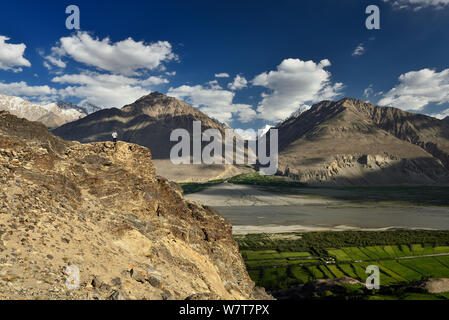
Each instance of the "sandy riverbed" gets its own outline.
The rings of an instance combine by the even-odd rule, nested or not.
[[[200,192],[186,195],[186,198],[200,203],[204,205],[208,205],[214,207],[229,207],[233,206],[237,207],[248,206],[290,206],[313,205],[329,205],[333,203],[339,203],[342,201],[330,200],[318,195],[316,197],[309,194],[288,194],[274,193],[254,186],[233,184],[229,183],[223,183],[208,188]]]
[[[318,189],[299,189],[294,192],[272,192],[276,189],[266,189],[252,186],[223,183],[194,194],[186,195],[186,198],[214,207],[233,224],[233,232],[237,234],[258,233],[275,233],[323,231],[366,230],[385,230],[393,228],[424,229],[449,229],[449,207],[414,205],[400,202],[395,202],[365,201],[367,202],[341,200],[334,196],[336,192],[349,192],[336,190]]]

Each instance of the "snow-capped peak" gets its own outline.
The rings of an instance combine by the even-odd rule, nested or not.
[[[59,102],[42,105],[30,102],[19,97],[12,96],[8,96],[0,94],[0,110],[5,110],[19,117],[25,118],[31,121],[39,121],[50,127],[56,127],[65,124],[65,123],[75,121],[87,115],[89,111],[95,109],[89,105],[89,108],[80,107],[68,102]]]

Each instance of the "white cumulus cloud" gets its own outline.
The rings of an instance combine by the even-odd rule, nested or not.
[[[219,73],[214,75],[216,76],[214,77],[219,78],[228,78],[231,76],[227,73]]]
[[[163,63],[177,59],[177,57],[172,51],[172,47],[170,43],[166,41],[160,41],[152,43],[146,43],[142,41],[136,41],[130,38],[114,43],[108,38],[100,39],[94,38],[86,32],[79,32],[69,37],[64,37],[60,39],[58,46],[52,48],[52,54],[46,57],[51,63],[59,67],[64,67],[61,57],[66,56],[71,58],[78,62],[117,74],[127,75],[125,76],[140,75],[139,70],[153,70],[159,67],[163,67]]]
[[[373,85],[371,84],[366,88],[365,88],[363,92],[363,96],[367,99],[372,95],[374,94]]]
[[[449,103],[449,69],[445,69],[440,72],[426,68],[418,71],[411,71],[404,74],[400,75],[398,84],[384,95],[382,99],[377,103],[381,105],[390,105],[405,110],[414,111],[418,111],[422,110],[430,103],[442,104]]]
[[[64,68],[66,67],[66,63],[61,60],[60,58],[56,58],[52,56],[46,56],[45,59],[49,61],[44,61],[44,65],[48,70],[52,69],[51,65],[47,62],[50,62],[51,64],[56,66],[60,68]]]
[[[85,72],[81,74],[69,74],[52,78],[52,81],[60,84],[69,84],[68,86],[57,91],[62,98],[71,97],[81,98],[82,102],[89,102],[99,106],[108,107],[115,107],[119,108],[134,101],[143,96],[152,92],[149,86],[164,80],[153,76],[143,81],[138,79],[119,75],[103,74],[92,72]]]
[[[18,44],[5,43],[11,39],[0,35],[0,70],[10,70],[14,72],[18,72],[22,71],[22,67],[30,67],[31,63],[23,57],[26,47],[24,43]]]
[[[47,85],[41,86],[29,86],[26,82],[22,81],[20,82],[4,83],[0,82],[0,93],[11,96],[20,96],[35,97],[56,94],[56,89],[51,88]]]
[[[61,38],[56,46],[52,47],[50,55],[40,51],[40,55],[44,58],[44,66],[50,70],[56,67],[60,69],[56,71],[57,76],[51,81],[66,86],[58,90],[59,98],[74,97],[80,99],[81,103],[88,102],[105,107],[121,107],[134,101],[144,95],[148,94],[157,86],[169,83],[167,77],[176,75],[175,71],[166,72],[164,63],[177,59],[169,42],[163,41],[152,43],[139,42],[130,38],[114,43],[108,38],[101,39],[95,38],[86,32],[79,32],[68,37]],[[84,65],[79,73],[73,74],[62,74],[68,62],[74,60]],[[94,67],[96,71],[90,71],[88,67]],[[149,75],[152,70],[155,74]]]
[[[228,88],[232,90],[239,90],[246,87],[248,82],[243,76],[238,75],[234,78],[233,82],[228,84]]]
[[[232,121],[234,117],[243,122],[251,121],[255,117],[256,113],[251,107],[250,105],[233,103],[234,93],[219,87],[198,85],[194,86],[183,85],[176,88],[170,88],[167,94],[171,96],[185,101],[193,106],[198,108],[210,116],[222,122],[227,122]]]
[[[146,79],[140,82],[141,85],[146,86],[154,86],[164,84],[170,83],[169,82],[167,79],[160,76],[151,76]]]
[[[222,88],[219,84],[217,80],[213,80],[206,83],[206,85],[210,87],[208,88],[215,89],[222,89]]]
[[[273,122],[281,121],[297,110],[300,106],[308,103],[312,103],[327,99],[331,99],[339,95],[343,87],[342,83],[331,84],[331,74],[324,69],[330,65],[330,61],[326,59],[318,63],[311,61],[303,61],[299,59],[285,59],[277,68],[277,70],[267,72],[257,75],[252,81],[253,85],[260,86],[270,89],[270,92],[262,94],[262,100],[259,104],[257,110],[260,118]]]
[[[435,117],[439,119],[443,119],[447,117],[449,117],[449,109],[445,109],[447,110],[444,110],[438,113],[431,114],[431,116]]]

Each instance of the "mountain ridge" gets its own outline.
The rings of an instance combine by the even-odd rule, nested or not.
[[[61,101],[56,102],[59,108],[66,110],[74,109],[80,111],[78,112],[83,113],[86,115],[90,114],[97,111],[101,110],[102,108],[87,102],[83,103],[77,105],[70,102],[59,100]]]
[[[98,111],[100,108],[88,103],[78,106],[68,102],[60,101],[43,105],[30,102],[22,98],[14,96],[9,96],[0,94],[0,110],[8,111],[16,116],[24,118],[30,121],[36,121],[41,122],[49,128],[56,128],[66,123],[74,121],[84,117],[92,111]]]
[[[111,132],[118,131],[119,140],[146,146],[152,150],[153,160],[160,174],[172,180],[179,181],[206,181],[214,179],[224,178],[239,174],[244,170],[233,165],[225,164],[208,165],[202,164],[193,166],[188,164],[174,165],[170,159],[170,150],[178,141],[170,141],[171,132],[175,129],[180,128],[187,130],[190,134],[191,144],[193,144],[193,121],[201,121],[201,130],[217,129],[223,134],[228,127],[211,118],[201,111],[176,98],[167,96],[158,92],[153,92],[148,95],[141,97],[133,103],[126,105],[120,109],[114,108],[101,110],[85,117],[52,130],[54,134],[68,140],[73,140],[85,143],[111,140]]]
[[[156,91],[137,100],[134,103],[126,105],[120,109],[116,108],[104,109],[89,115],[82,119],[64,125],[53,130],[55,134],[69,140],[74,140],[82,142],[102,141],[106,141],[110,140],[110,134],[115,130],[119,132],[120,139],[124,141],[133,142],[151,148],[157,157],[169,158],[169,149],[165,147],[156,146],[157,139],[149,139],[145,136],[146,132],[140,132],[138,130],[152,125],[155,126],[154,131],[159,127],[171,129],[178,128],[192,129],[192,120],[202,121],[202,127],[206,129],[210,128],[214,128],[224,132],[224,127],[218,122],[213,120],[204,113],[189,105],[172,97],[161,94]],[[100,121],[104,118],[103,127],[89,127],[94,122]],[[166,141],[169,142],[170,131],[165,130],[163,133]],[[166,123],[157,123],[162,120]],[[105,122],[111,122],[109,125]],[[82,128],[87,130],[80,130]]]
[[[302,113],[297,117],[288,119],[276,127],[279,131],[279,173],[313,184],[381,184],[436,184],[449,182],[449,124],[435,118],[403,111],[392,107],[382,107],[351,98],[344,98],[338,101],[323,101],[315,105],[309,110]]]

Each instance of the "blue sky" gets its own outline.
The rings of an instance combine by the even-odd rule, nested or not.
[[[278,122],[302,106],[312,104],[324,99],[337,99],[347,96],[441,117],[449,114],[449,0],[431,0],[357,1],[353,0],[253,1],[50,1],[43,2],[15,0],[1,5],[0,16],[0,93],[19,96],[32,101],[43,103],[62,100],[78,103],[87,101],[106,107],[121,107],[152,91],[159,91],[182,99],[235,128],[259,128]],[[367,30],[365,26],[365,7],[373,4],[380,8],[380,30]],[[65,29],[66,7],[72,4],[80,7],[80,31]]]

